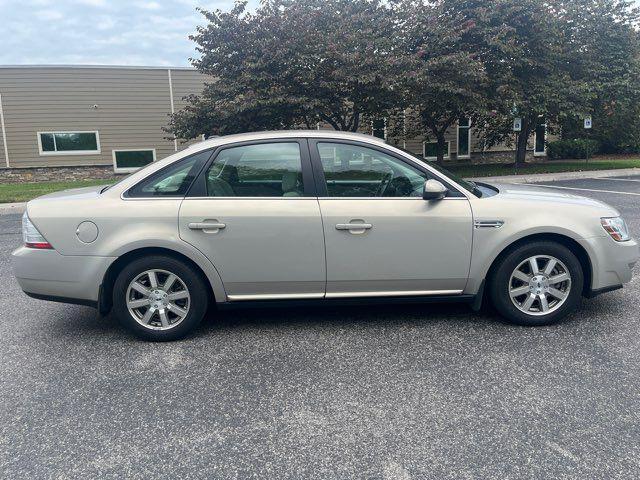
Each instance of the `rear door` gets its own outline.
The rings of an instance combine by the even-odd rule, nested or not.
[[[180,236],[205,254],[217,268],[230,301],[254,300],[320,298],[324,297],[326,276],[322,222],[318,203],[315,193],[307,143],[305,139],[284,139],[276,141],[250,142],[226,146],[217,151],[214,158],[204,170],[181,205],[179,220]]]
[[[310,144],[324,226],[327,268],[327,298],[378,296],[454,295],[462,293],[468,279],[472,241],[472,214],[468,198],[453,188],[448,197],[438,201],[424,201],[422,195],[424,181],[434,176],[381,147],[334,140],[313,140]]]

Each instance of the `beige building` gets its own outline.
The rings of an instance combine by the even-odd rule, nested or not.
[[[186,145],[169,137],[161,128],[167,125],[169,114],[183,108],[185,95],[201,93],[205,78],[192,68],[85,66],[0,66],[0,168],[17,169],[35,167],[61,167],[104,166],[118,173],[126,173],[154,160],[164,158]],[[460,162],[496,155],[509,156],[512,149],[503,145],[485,150],[468,121],[462,120],[447,133],[448,153],[446,160]],[[400,142],[406,149],[430,159],[435,157],[435,144],[427,136]],[[537,155],[545,155],[545,128],[541,124],[531,142],[531,150]],[[386,139],[386,123],[382,119],[362,128],[366,132]]]
[[[110,165],[117,171],[125,172],[151,161],[168,155],[185,146],[166,138],[168,134],[161,129],[168,123],[168,115],[184,106],[183,96],[201,92],[204,78],[197,71],[187,68],[56,66],[17,66],[0,68],[0,166],[7,168],[54,166],[87,166]]]

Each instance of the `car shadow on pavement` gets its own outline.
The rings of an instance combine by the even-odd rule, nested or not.
[[[236,309],[211,312],[203,323],[206,331],[228,328],[264,326],[275,327],[312,325],[317,326],[379,325],[405,325],[446,322],[494,323],[495,319],[484,313],[474,313],[467,305],[457,304],[440,304],[427,303],[423,304],[385,304],[350,306],[279,307]]]
[[[431,326],[440,328],[444,325],[479,330],[512,329],[525,331],[529,328],[508,325],[490,309],[484,309],[480,312],[473,312],[468,305],[451,303],[427,303],[423,304],[384,304],[349,306],[278,307],[235,309],[231,310],[211,311],[199,327],[188,338],[205,337],[227,331],[242,329],[290,330],[347,328],[359,329],[427,327]],[[61,305],[51,317],[56,336],[68,339],[72,337],[113,337],[117,339],[133,338],[112,314],[101,316],[94,309],[87,307]],[[615,315],[619,302],[616,298],[603,297],[585,301],[580,310],[558,325],[536,329],[579,328],[581,323],[588,321],[592,329],[605,312]],[[600,327],[606,328],[606,321]]]

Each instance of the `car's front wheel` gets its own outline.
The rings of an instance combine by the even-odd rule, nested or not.
[[[498,265],[489,283],[490,295],[494,305],[500,314],[508,320],[519,325],[532,326],[548,325],[558,322],[577,309],[581,302],[584,278],[584,274],[580,262],[573,252],[563,245],[554,242],[537,241],[519,247],[507,254]]]
[[[202,277],[189,266],[173,257],[155,255],[134,260],[121,271],[116,280],[113,292],[114,313],[123,325],[139,337],[150,341],[169,341],[182,338],[195,328],[201,321],[207,309],[208,301],[208,292]]]

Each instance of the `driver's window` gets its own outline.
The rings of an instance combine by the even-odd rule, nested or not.
[[[354,145],[337,143],[321,142],[317,144],[323,168],[329,197],[421,197],[424,183],[427,178],[426,174],[402,161],[377,150]]]

